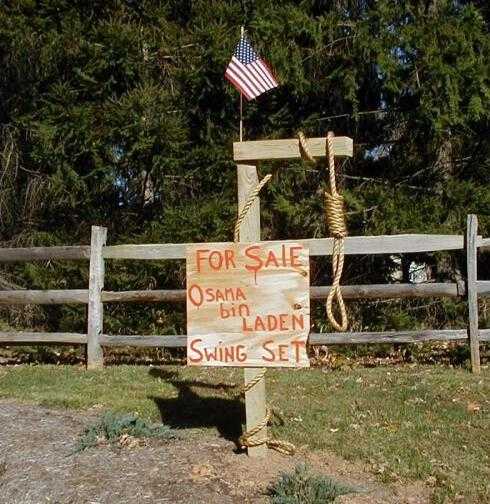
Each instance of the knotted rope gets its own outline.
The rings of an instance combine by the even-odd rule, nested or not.
[[[270,448],[287,455],[293,455],[295,452],[295,447],[292,443],[267,437],[252,439],[255,435],[264,430],[271,422],[274,414],[272,409],[266,407],[266,414],[263,420],[247,431],[240,436],[239,441],[241,448],[254,447],[265,444]],[[265,176],[249,194],[244,205],[241,210],[236,221],[234,231],[234,242],[238,242],[240,234],[240,227],[247,214],[264,185],[269,181],[272,175],[270,174]],[[242,387],[237,395],[241,396],[258,384],[261,380],[265,378],[266,369],[262,369],[247,383]]]
[[[347,230],[345,222],[344,205],[344,200],[341,194],[337,193],[334,152],[333,147],[333,133],[329,132],[327,136],[327,151],[329,172],[330,192],[325,191],[325,210],[327,222],[331,235],[334,239],[332,257],[332,287],[329,292],[326,303],[326,309],[328,318],[333,327],[339,331],[346,331],[348,324],[347,314],[345,304],[342,295],[340,285],[344,262],[344,239],[347,235]],[[308,160],[316,164],[316,161],[309,150],[307,141],[301,130],[298,134],[301,152]],[[339,308],[341,320],[337,321],[333,312],[333,303],[336,299]]]
[[[246,201],[239,214],[235,224],[234,233],[234,242],[238,242],[240,233],[240,227],[243,221],[254,202],[256,198],[265,184],[269,181],[272,176],[271,174],[267,174],[257,185],[249,194]]]

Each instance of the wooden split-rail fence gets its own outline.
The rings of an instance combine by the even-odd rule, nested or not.
[[[0,290],[0,304],[15,305],[38,304],[88,304],[87,333],[0,332],[0,344],[76,344],[87,345],[87,368],[103,367],[103,347],[120,346],[157,347],[186,347],[186,335],[104,335],[103,326],[104,303],[145,302],[185,302],[186,290],[152,290],[115,292],[104,290],[104,264],[106,260],[144,260],[185,259],[186,244],[106,245],[107,231],[104,227],[93,226],[90,246],[65,246],[0,249],[0,262],[63,260],[90,260],[89,289],[65,290]],[[466,281],[459,283],[429,283],[409,284],[403,283],[368,285],[342,285],[342,292],[345,299],[386,299],[432,297],[446,297],[466,299],[468,303],[468,327],[459,329],[372,332],[310,333],[309,344],[315,345],[382,343],[414,343],[418,342],[467,340],[470,346],[472,371],[480,372],[479,341],[490,341],[490,329],[478,329],[478,296],[490,296],[490,281],[482,281],[477,278],[477,251],[490,251],[490,238],[483,238],[477,234],[477,216],[468,215],[466,236],[414,234],[383,236],[347,237],[345,243],[345,254],[396,254],[459,250],[465,250],[467,267]],[[311,256],[328,256],[332,254],[332,238],[295,240],[309,248]],[[330,286],[310,286],[311,299],[323,299],[327,297]]]

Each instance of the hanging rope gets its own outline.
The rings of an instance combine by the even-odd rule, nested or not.
[[[326,303],[327,316],[330,322],[335,329],[342,332],[347,330],[348,322],[347,314],[345,304],[342,295],[340,285],[344,262],[344,239],[347,235],[347,230],[345,222],[344,205],[344,200],[341,194],[337,193],[334,152],[333,147],[333,133],[329,132],[327,136],[327,152],[329,172],[330,192],[325,191],[325,208],[326,218],[330,233],[334,240],[332,255],[332,287],[329,292]],[[312,155],[309,149],[307,141],[301,130],[298,134],[301,152],[306,159],[316,164],[316,160]],[[340,311],[340,321],[337,320],[333,312],[333,306],[334,300],[336,300]]]
[[[242,449],[259,446],[265,444],[270,448],[287,455],[293,455],[295,452],[295,447],[292,443],[267,437],[252,439],[255,435],[264,430],[271,422],[274,414],[272,409],[266,407],[266,415],[263,420],[240,436],[239,442]],[[234,242],[238,242],[240,234],[240,227],[247,214],[264,185],[269,181],[272,175],[270,174],[265,176],[249,194],[246,201],[239,214],[234,229]],[[242,387],[237,395],[241,396],[258,384],[261,380],[265,378],[266,369],[262,369],[247,383]]]
[[[246,201],[239,214],[235,224],[234,233],[234,242],[239,242],[240,227],[243,221],[254,202],[256,198],[265,184],[269,181],[272,176],[271,174],[267,174],[257,185],[249,194]]]

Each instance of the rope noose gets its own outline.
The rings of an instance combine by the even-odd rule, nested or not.
[[[260,432],[270,424],[274,414],[272,409],[266,407],[266,415],[262,421],[249,430],[245,432],[240,436],[239,441],[241,448],[256,447],[265,444],[270,448],[287,455],[294,455],[296,447],[292,443],[267,437],[256,439],[250,439]],[[240,227],[247,214],[264,185],[269,181],[272,175],[268,173],[249,194],[246,201],[241,210],[236,221],[234,231],[234,243],[239,242],[240,231]],[[255,386],[265,377],[266,369],[264,369],[256,374],[255,377],[242,387],[237,395],[240,396],[244,394]]]
[[[345,304],[342,295],[340,285],[344,262],[344,240],[347,235],[347,230],[345,222],[344,207],[344,200],[341,194],[337,193],[333,141],[334,135],[330,131],[327,136],[327,150],[329,174],[330,192],[325,191],[325,209],[327,222],[330,232],[334,239],[332,255],[332,287],[329,292],[326,303],[327,316],[330,322],[335,329],[343,332],[347,330],[348,322],[347,314]],[[316,164],[316,160],[311,154],[304,134],[300,131],[298,134],[301,150],[305,157],[310,161]],[[336,299],[340,313],[340,321],[337,321],[333,312],[333,303]]]

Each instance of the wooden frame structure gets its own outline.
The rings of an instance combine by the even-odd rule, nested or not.
[[[447,250],[466,250],[467,264],[470,273],[465,283],[452,283],[349,285],[341,286],[345,299],[404,299],[426,297],[466,299],[471,306],[472,334],[477,330],[478,341],[490,341],[490,329],[480,329],[474,324],[478,310],[476,303],[478,296],[490,296],[490,280],[477,280],[476,255],[475,250],[490,252],[490,238],[482,238],[476,234],[477,217],[469,214],[466,245],[464,237],[459,235],[426,235],[422,234],[385,236],[347,237],[346,242],[346,254],[392,254],[432,252]],[[330,333],[310,333],[309,344],[317,345],[371,343],[415,343],[427,341],[469,340],[469,328],[440,330]],[[105,245],[92,256],[93,261],[136,259],[143,260],[185,259],[185,244],[156,244],[152,245]],[[48,304],[88,304],[90,287],[94,287],[92,278],[88,289],[38,290],[0,290],[0,304],[7,305]],[[59,247],[7,248],[0,249],[0,262],[16,262],[62,260],[90,260],[91,245]],[[101,303],[179,303],[185,301],[185,289],[174,290],[100,291]],[[0,344],[44,344],[61,343],[85,345],[93,333],[10,332],[0,332]],[[99,334],[99,346],[112,346],[165,347],[172,348],[186,346],[186,335],[115,335]],[[312,255],[331,255],[327,245],[329,239],[296,240],[311,246]],[[310,299],[326,299],[330,286],[310,286]],[[87,364],[93,367],[94,361]],[[473,347],[476,339],[473,335]],[[478,369],[475,362],[473,369]]]
[[[490,280],[477,280],[475,247],[479,252],[490,252],[490,239],[476,235],[475,225],[467,228],[468,241],[459,235],[431,235],[417,234],[382,236],[346,237],[346,254],[395,254],[466,250],[467,262],[471,275],[464,283],[447,283],[346,285],[341,288],[345,299],[396,299],[429,297],[468,300],[473,306],[479,296],[490,297]],[[309,343],[313,345],[365,343],[413,343],[431,341],[469,340],[469,328],[448,330],[401,331],[329,333],[310,333]],[[52,304],[88,304],[91,290],[86,289],[41,290],[0,290],[0,305]],[[139,245],[106,245],[99,249],[99,260],[160,260],[185,258],[185,244],[143,244]],[[0,248],[0,263],[58,260],[90,260],[91,245],[63,247]],[[136,303],[185,302],[185,289],[172,290],[100,291],[101,303]],[[0,344],[87,344],[89,333],[10,332],[0,332]],[[100,334],[98,343],[102,346],[186,347],[186,335],[114,335]],[[304,243],[312,244],[312,256],[331,255],[326,245],[320,253],[320,243],[328,244],[328,239],[313,240],[295,240]],[[311,299],[326,299],[330,286],[310,286]],[[478,329],[478,341],[490,341],[490,329]],[[473,334],[475,329],[475,317],[478,308],[471,308]],[[477,216],[469,215],[467,221],[476,224]],[[467,245],[472,242],[469,254]],[[471,290],[472,296],[466,295]]]
[[[0,304],[88,304],[87,333],[0,332],[0,344],[48,344],[55,343],[87,345],[87,368],[99,368],[103,366],[103,346],[186,347],[186,335],[108,335],[103,333],[103,304],[107,302],[184,302],[185,290],[166,290],[113,292],[104,290],[104,260],[138,259],[142,260],[185,259],[186,244],[106,245],[107,232],[105,228],[93,226],[90,246],[68,246],[0,249],[0,262],[59,260],[90,260],[89,289],[65,290],[0,290]],[[477,281],[477,251],[490,250],[490,239],[477,236],[477,216],[468,215],[466,236],[414,234],[386,236],[349,237],[345,238],[345,255],[351,255],[416,253],[465,249],[467,261],[467,281],[463,283],[391,284],[341,286],[344,299],[378,299],[432,297],[465,298],[468,302],[468,329],[376,332],[310,333],[309,340],[310,345],[381,343],[408,343],[443,340],[448,341],[469,339],[472,371],[478,373],[480,369],[479,341],[490,341],[490,329],[480,330],[478,326],[478,296],[490,296],[490,281]],[[298,139],[283,140],[240,142],[234,144],[234,158],[237,163],[238,203],[240,209],[249,193],[258,183],[256,162],[266,159],[293,159],[301,156]],[[247,428],[251,428],[266,416],[264,379],[246,393]],[[257,199],[241,225],[240,237],[243,242],[260,242],[260,203]],[[333,238],[292,240],[309,248],[310,256],[328,256],[332,254]],[[345,137],[334,137],[334,155],[352,156],[352,139]],[[325,156],[326,138],[309,139],[311,155],[319,157]],[[330,286],[310,286],[311,299],[325,299],[329,293]],[[266,452],[265,444],[249,449],[250,455],[261,456]],[[246,368],[245,381],[253,380],[259,371],[255,368]]]

